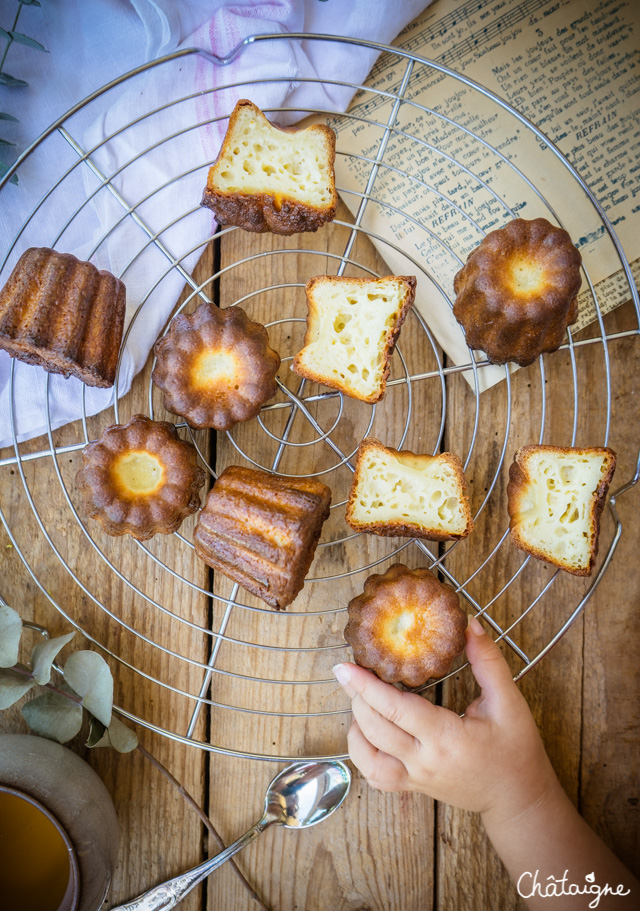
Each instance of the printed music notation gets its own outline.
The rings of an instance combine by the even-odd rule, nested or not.
[[[345,202],[355,211],[408,64],[413,70],[388,140],[384,161],[376,178],[374,197],[395,203],[385,211],[381,203],[367,205],[366,225],[422,263],[442,291],[427,288],[418,304],[443,348],[457,364],[469,355],[451,319],[447,300],[459,263],[477,243],[480,234],[504,223],[509,213],[526,217],[552,214],[564,223],[582,252],[601,312],[607,312],[631,296],[616,251],[595,209],[547,145],[515,117],[463,83],[425,64],[385,54],[376,62],[364,89],[356,95],[349,111],[353,119],[334,118],[330,124],[339,135],[339,147],[359,156],[338,155],[336,167]],[[640,5],[624,0],[480,0],[438,0],[401,34],[395,43],[404,50],[449,66],[505,98],[555,142],[588,184],[613,222],[635,274],[640,267],[640,169],[633,164],[640,158],[640,62],[637,51],[640,33]],[[580,295],[579,329],[598,317],[589,288]],[[394,271],[403,271],[401,259],[380,244],[380,251]],[[505,376],[482,370],[482,382],[487,385]]]

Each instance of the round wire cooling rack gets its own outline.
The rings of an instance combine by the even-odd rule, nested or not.
[[[344,734],[349,711],[328,669],[345,656],[342,634],[347,601],[361,590],[367,574],[397,558],[436,570],[506,646],[520,677],[540,661],[580,615],[608,567],[622,532],[613,496],[609,499],[610,527],[601,531],[602,560],[589,584],[552,571],[507,545],[507,518],[499,527],[487,507],[505,493],[507,452],[524,442],[549,442],[549,428],[563,427],[563,446],[577,443],[579,416],[597,405],[601,437],[588,445],[613,445],[611,396],[616,342],[640,334],[640,306],[629,266],[607,216],[579,175],[538,129],[499,97],[442,65],[400,49],[330,36],[251,36],[223,60],[198,49],[177,52],[115,79],[70,110],[29,147],[0,183],[1,191],[15,171],[47,143],[63,141],[75,156],[20,227],[0,267],[2,274],[13,251],[29,247],[43,208],[64,199],[58,231],[45,242],[63,251],[87,208],[106,197],[119,208],[85,258],[93,258],[125,228],[137,227],[129,258],[119,273],[125,284],[144,255],[158,255],[125,336],[125,344],[149,316],[164,279],[177,273],[189,291],[174,312],[214,299],[223,306],[241,306],[265,324],[286,368],[302,341],[305,320],[304,285],[312,274],[384,275],[365,241],[372,241],[384,259],[402,258],[452,308],[451,278],[466,256],[463,240],[445,226],[454,213],[476,244],[489,229],[515,216],[523,192],[533,198],[536,212],[563,226],[563,216],[525,172],[478,127],[468,126],[469,99],[482,101],[507,124],[535,139],[539,151],[564,170],[566,198],[587,205],[616,257],[635,307],[636,328],[607,335],[596,285],[585,262],[584,281],[596,311],[595,333],[576,342],[569,331],[561,354],[567,373],[561,389],[548,388],[544,357],[526,371],[537,428],[524,440],[512,425],[514,387],[525,385],[506,368],[499,392],[480,393],[487,362],[470,353],[468,362],[454,366],[443,354],[424,315],[414,308],[403,327],[384,401],[372,407],[299,381],[281,369],[277,396],[256,419],[213,439],[178,422],[181,434],[190,438],[213,479],[231,461],[288,475],[317,476],[332,486],[333,507],[303,592],[286,613],[273,612],[224,580],[210,577],[194,557],[190,522],[167,540],[110,539],[79,514],[73,480],[81,448],[112,420],[104,414],[89,419],[83,394],[81,432],[52,430],[49,378],[45,403],[48,446],[40,450],[18,442],[15,408],[12,414],[13,453],[0,461],[0,469],[17,471],[39,538],[22,541],[3,509],[0,513],[9,538],[39,590],[113,664],[122,716],[172,739],[225,755],[274,760],[344,756]],[[122,194],[122,177],[176,142],[226,121],[237,97],[251,96],[252,83],[224,81],[225,66],[253,44],[295,39],[341,42],[378,51],[397,65],[396,77],[384,84],[350,85],[328,75],[299,81],[358,92],[349,113],[294,107],[267,108],[272,117],[313,114],[331,123],[337,131],[337,160],[360,179],[338,188],[354,218],[339,217],[317,235],[291,237],[255,236],[256,253],[233,258],[235,228],[226,228],[177,250],[169,245],[170,232],[199,211],[198,200],[187,197],[162,226],[147,222],[146,204],[198,174],[204,187],[209,161],[162,176],[136,200]],[[362,538],[344,524],[344,509],[358,443],[366,435],[380,436],[387,445],[433,453],[456,447],[472,489],[477,533],[448,547],[417,540]],[[216,87],[171,100],[129,121],[89,149],[74,134],[74,117],[99,111],[106,93],[135,87],[148,71],[175,66],[189,55],[199,55],[216,69]],[[431,77],[466,91],[466,108],[456,116],[418,101],[418,91]],[[74,591],[51,591],[33,556],[44,540],[64,569]],[[399,205],[393,182],[400,181],[444,213],[440,231],[430,217]],[[432,251],[434,266],[427,266],[399,232],[395,240],[379,230],[381,220],[403,224]],[[216,115],[181,123],[182,103],[212,98]],[[62,507],[53,514],[33,490],[46,471]],[[203,281],[196,280],[188,264],[211,243],[213,267]],[[448,141],[430,141],[439,128],[455,133],[475,155],[456,158]],[[145,127],[167,110],[179,125],[155,141]],[[525,619],[538,615],[536,653],[529,654],[520,635]],[[599,374],[586,389],[580,356],[596,348]],[[346,132],[363,128],[373,131],[369,147],[354,151]],[[562,589],[568,607],[562,617],[544,610],[550,596]],[[135,383],[148,382],[148,414],[164,418],[151,382],[139,376]],[[124,140],[130,144],[116,168],[103,153]],[[454,191],[432,178],[439,168],[456,177]],[[119,367],[113,411],[117,423],[129,399],[118,401]],[[13,363],[10,377],[12,402],[19,394]],[[488,180],[486,162],[506,177]],[[637,471],[616,495],[639,480]],[[285,75],[268,82],[289,84]],[[199,612],[184,606],[197,601]]]

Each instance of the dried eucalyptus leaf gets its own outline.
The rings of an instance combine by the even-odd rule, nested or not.
[[[8,708],[16,702],[27,692],[36,685],[36,681],[32,677],[22,675],[11,669],[0,669],[0,710]]]
[[[19,0],[17,1],[23,5],[30,6],[32,6],[41,7],[41,3],[37,0]]]
[[[41,43],[26,35],[12,30],[9,34],[12,39],[18,43],[40,50],[46,53],[49,53],[45,47]]]
[[[15,143],[0,138],[0,146],[4,147],[8,147],[15,146]]]
[[[58,654],[66,644],[70,642],[75,636],[75,631],[62,636],[40,642],[34,647],[31,660],[33,675],[38,684],[45,685],[50,682],[52,664]]]
[[[17,663],[18,659],[19,644],[23,626],[22,621],[18,613],[12,608],[7,605],[0,605],[0,667],[5,668],[12,667]]]
[[[124,753],[130,752],[136,748],[138,744],[138,739],[136,733],[129,728],[114,715],[108,728],[103,728],[103,736],[95,742],[90,742],[91,738],[91,734],[86,746],[95,747],[113,747],[117,752]]]
[[[103,658],[96,652],[83,650],[72,653],[69,657],[64,668],[64,678],[69,685],[82,699],[82,705],[108,727],[111,721],[113,697],[113,679],[109,667]]]
[[[24,87],[28,86],[28,82],[25,81],[12,76],[8,73],[2,72],[0,75],[0,84],[6,85],[12,87]]]
[[[24,718],[31,729],[37,734],[60,743],[64,743],[72,739],[81,729],[83,718],[83,712],[81,706],[61,694],[53,692],[47,692],[36,697],[25,704],[22,710]]]
[[[90,716],[90,720],[89,735],[85,745],[90,748],[100,745],[101,742],[107,729],[105,725],[93,716]]]
[[[14,116],[4,112],[0,112],[0,120],[2,120],[14,122],[18,123],[19,119],[15,117]]]
[[[11,40],[11,36],[9,32],[5,31],[4,29],[0,27],[0,38],[3,38],[7,40]]]

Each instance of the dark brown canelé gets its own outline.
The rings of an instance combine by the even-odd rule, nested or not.
[[[81,493],[83,513],[100,522],[107,534],[116,536],[128,534],[139,540],[145,540],[158,533],[168,534],[176,530],[187,516],[196,512],[200,505],[200,492],[205,480],[205,472],[198,466],[196,449],[191,443],[180,439],[173,424],[154,421],[139,413],[124,425],[115,424],[107,428],[98,440],[87,445],[83,451],[83,466],[76,475],[76,485]]]
[[[21,256],[8,281],[0,293],[0,347],[19,360],[42,367],[49,372],[76,377],[88,385],[108,388],[113,386],[124,325],[126,300],[124,283],[108,272],[99,270],[91,263],[78,260],[75,256],[45,248],[30,248]]]
[[[503,228],[490,232],[470,255],[454,280],[455,300],[453,313],[464,329],[466,341],[470,348],[483,350],[491,363],[500,364],[512,361],[522,366],[530,364],[542,353],[554,351],[562,344],[568,326],[578,318],[577,296],[581,283],[581,256],[567,232],[550,224],[544,217],[532,220],[515,219]]]
[[[292,602],[303,587],[324,522],[329,514],[331,491],[326,485],[312,478],[294,478],[272,475],[266,472],[238,466],[231,466],[224,470],[209,493],[205,507],[200,512],[194,534],[195,549],[199,557],[212,568],[221,572],[276,609],[282,609]]]
[[[346,641],[352,647],[356,663],[373,671],[380,679],[390,683],[401,683],[409,687],[422,686],[429,678],[440,677],[448,672],[453,661],[464,649],[467,617],[459,605],[458,595],[451,587],[442,583],[426,568],[411,570],[402,564],[395,564],[382,575],[373,574],[365,582],[363,593],[351,600],[348,606],[348,620],[344,633]]]
[[[268,332],[262,324],[252,321],[239,306],[222,310],[204,301],[192,314],[175,316],[166,335],[155,344],[154,350],[157,360],[152,377],[154,384],[164,392],[164,408],[185,418],[192,427],[213,429],[224,431],[257,415],[263,404],[275,394],[277,387],[275,378],[280,365],[280,355],[269,346]]]

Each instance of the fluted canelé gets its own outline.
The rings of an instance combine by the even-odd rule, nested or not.
[[[76,377],[88,385],[107,388],[113,386],[124,325],[126,300],[124,283],[107,271],[100,271],[93,264],[79,260],[71,254],[58,252],[48,248],[30,248],[21,256],[8,281],[0,293],[0,347],[12,356],[27,363],[41,366],[49,372]]]

